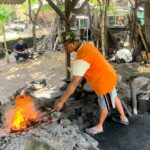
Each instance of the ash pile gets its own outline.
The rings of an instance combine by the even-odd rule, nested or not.
[[[64,120],[62,121],[64,122],[60,123],[55,122],[50,125],[42,125],[42,126],[23,133],[19,135],[16,134],[3,137],[1,137],[0,144],[1,144],[1,148],[7,150],[32,150],[34,149],[39,150],[37,149],[50,150],[52,149],[57,150],[59,149],[64,150],[75,150],[73,149],[80,150],[87,150],[92,148],[93,149],[98,149],[97,147],[98,143],[96,141],[86,134],[82,133],[77,126],[73,125],[68,121],[70,120]],[[33,143],[37,143],[36,145]]]
[[[52,87],[51,89],[46,88],[46,83],[45,79],[40,81],[34,81],[20,89],[11,97],[11,104],[15,104],[14,98],[19,95],[29,94],[33,99],[35,104],[42,113],[47,113],[49,117],[44,120],[36,122],[38,126],[30,126],[29,130],[24,130],[21,132],[12,133],[8,132],[7,133],[3,130],[0,130],[1,137],[0,142],[1,149],[10,150],[20,150],[41,149],[46,150],[44,149],[78,150],[84,150],[99,149],[98,142],[88,135],[84,133],[84,129],[94,125],[98,122],[99,110],[97,103],[97,97],[93,90],[89,88],[86,82],[81,84],[66,104],[62,112],[58,113],[51,111],[53,107],[54,103],[61,95],[61,91],[55,93],[55,88]],[[131,117],[133,114],[150,112],[149,108],[150,98],[150,91],[149,87],[150,79],[143,77],[133,77],[127,80],[120,80],[120,83],[118,85],[118,93],[124,105],[126,112]],[[70,81],[65,80],[66,84],[61,89],[63,93],[67,86]]]
[[[3,123],[0,129],[0,149],[9,150],[34,150],[32,149],[41,150],[59,150],[57,149],[66,150],[79,150],[98,149],[98,142],[96,141],[88,135],[81,131],[73,122],[68,116],[68,112],[58,113],[55,112],[50,109],[57,97],[51,99],[51,91],[46,88],[46,84],[45,80],[41,80],[43,81],[38,81],[32,82],[28,85],[16,91],[11,98],[11,102],[5,105],[3,109],[2,115],[3,117],[5,113],[13,115],[16,114],[21,118],[16,120],[16,116],[11,117],[12,120],[7,121],[7,129],[5,126],[6,121],[8,118],[2,119]],[[22,97],[28,98],[28,102],[31,97],[33,103],[36,107],[36,110],[31,110],[34,105],[30,105],[28,111]],[[34,113],[34,117],[31,118],[32,115],[28,115],[26,112],[35,112]],[[26,113],[19,110],[21,105],[21,110],[23,109],[22,105],[23,103]],[[28,119],[24,117],[22,119],[20,115],[24,115],[27,114],[26,116],[31,117]],[[21,103],[17,103],[18,96],[23,96],[18,100],[22,102]],[[70,114],[70,117],[75,120],[74,114]],[[79,115],[79,111],[75,113]],[[46,97],[42,96],[46,94]],[[49,117],[43,117],[43,115]],[[18,122],[20,123],[18,127]],[[36,112],[36,118],[35,114]],[[30,121],[30,126],[29,124]]]

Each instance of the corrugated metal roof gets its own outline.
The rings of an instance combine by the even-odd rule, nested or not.
[[[10,5],[20,4],[24,3],[26,0],[0,0],[0,4],[12,4]]]

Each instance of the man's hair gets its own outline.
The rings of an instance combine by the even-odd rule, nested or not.
[[[61,35],[61,43],[66,43],[66,42],[70,43],[79,41],[79,39],[74,32],[75,31],[70,30],[66,32],[63,32]]]
[[[22,38],[18,38],[17,42],[18,41],[20,41],[20,40],[24,41],[24,39]]]

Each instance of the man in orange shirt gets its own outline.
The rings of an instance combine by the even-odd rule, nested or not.
[[[91,44],[87,42],[82,42],[77,39],[76,38],[75,34],[71,31],[70,32],[66,32],[62,34],[63,42],[64,44],[64,48],[69,52],[77,52],[77,56],[73,66],[73,76],[72,80],[67,89],[59,100],[57,100],[54,106],[55,111],[60,111],[62,108],[64,104],[74,92],[77,87],[80,83],[83,77],[85,77],[87,81],[91,86],[95,92],[98,96],[98,101],[100,108],[100,114],[99,121],[97,125],[86,130],[87,133],[94,135],[98,133],[102,133],[103,131],[103,124],[107,116],[109,110],[116,107],[119,112],[120,116],[120,120],[116,120],[123,125],[128,125],[129,123],[128,119],[127,118],[124,113],[122,105],[119,98],[118,99],[117,93],[115,87],[117,83],[118,77],[115,71],[109,63],[104,58],[100,52],[99,53],[98,49]]]

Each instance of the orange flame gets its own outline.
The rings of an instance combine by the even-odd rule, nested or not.
[[[15,100],[16,104],[15,107],[11,108],[6,114],[5,116],[6,118],[6,124],[10,129],[15,130],[21,130],[26,129],[31,121],[37,121],[39,118],[39,114],[36,110],[32,99],[30,96],[26,95],[25,95],[21,97],[17,96],[16,98],[16,102]]]

